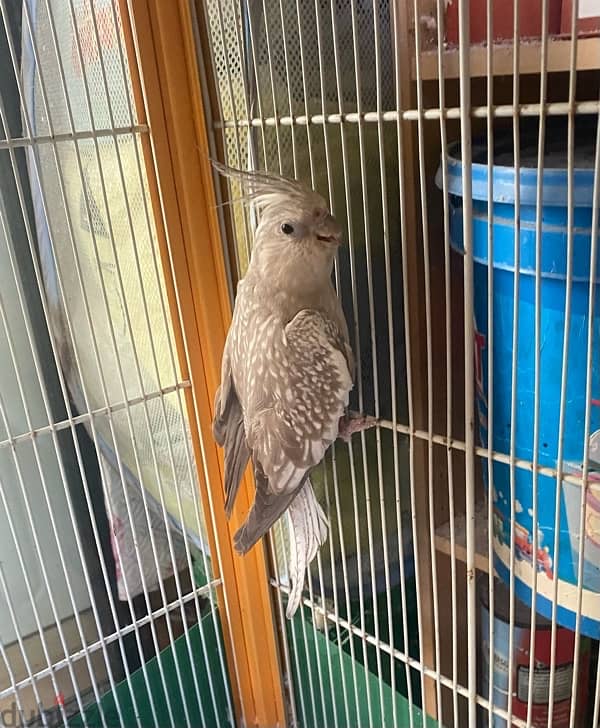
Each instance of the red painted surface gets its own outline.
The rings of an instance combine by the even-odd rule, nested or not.
[[[578,36],[583,35],[600,35],[600,11],[597,17],[578,19],[576,27]],[[561,25],[560,30],[562,34],[570,35],[571,31],[572,13],[572,0],[562,0]]]
[[[529,38],[533,39],[541,37],[542,23],[542,0],[521,0],[519,7],[520,38],[525,39]],[[511,40],[513,36],[514,12],[515,0],[493,0],[493,41]],[[486,0],[471,0],[469,4],[470,16],[470,44],[484,43],[487,39]],[[446,39],[449,44],[458,44],[458,0],[451,0],[446,10]],[[556,35],[560,32],[561,18],[561,0],[549,0],[548,8],[549,16],[549,35]]]

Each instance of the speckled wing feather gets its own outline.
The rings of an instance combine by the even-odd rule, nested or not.
[[[291,503],[304,483],[311,469],[321,461],[327,449],[337,436],[339,421],[347,405],[352,382],[345,350],[345,341],[337,326],[320,312],[304,308],[279,332],[275,324],[271,326],[270,347],[260,346],[261,356],[269,359],[262,377],[251,376],[242,401],[245,405],[244,421],[247,442],[254,462],[257,489],[255,502],[245,523],[235,535],[235,547],[241,553],[245,553],[264,535]],[[247,368],[255,373],[258,367],[252,356]]]
[[[232,380],[229,357],[225,349],[222,368],[222,382],[217,392],[215,400],[215,417],[213,423],[213,434],[217,443],[224,448],[225,460],[225,477],[224,482],[226,498],[225,505],[226,515],[230,517],[242,477],[250,457],[250,451],[247,445],[243,417],[243,411]]]

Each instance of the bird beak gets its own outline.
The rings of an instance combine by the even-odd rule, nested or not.
[[[337,246],[342,242],[342,232],[341,228],[333,216],[329,215],[328,217],[316,232],[316,238],[320,241],[328,245]]]
[[[338,246],[341,242],[341,236],[336,235],[332,235],[324,236],[326,235],[317,234],[316,236],[318,240],[325,243],[329,245],[333,245]]]

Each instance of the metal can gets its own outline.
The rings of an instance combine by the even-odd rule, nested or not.
[[[512,675],[509,676],[510,661],[509,656],[510,635],[509,590],[500,580],[494,579],[493,655],[492,668],[493,691],[492,700],[493,706],[508,710],[510,690],[512,694],[512,716],[527,721],[527,713],[530,672],[531,609],[515,597],[512,649]],[[546,728],[548,724],[551,659],[551,622],[537,614],[535,622],[535,650],[532,683],[532,727],[537,728]],[[555,666],[552,728],[568,728],[570,716],[574,665],[575,632],[557,625],[555,651]],[[479,595],[481,608],[480,637],[481,661],[480,683],[482,697],[489,698],[490,661],[490,623],[488,577],[482,577],[479,583]],[[587,706],[590,654],[590,640],[586,637],[581,637],[579,656],[578,691],[575,726],[583,725]],[[508,728],[507,720],[495,714],[491,724],[495,728]],[[486,710],[486,718],[480,722],[482,726],[489,726]]]

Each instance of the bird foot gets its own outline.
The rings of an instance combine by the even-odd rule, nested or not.
[[[344,416],[340,418],[339,425],[338,437],[347,442],[349,442],[353,434],[372,428],[378,424],[377,418],[352,411],[348,411]]]

